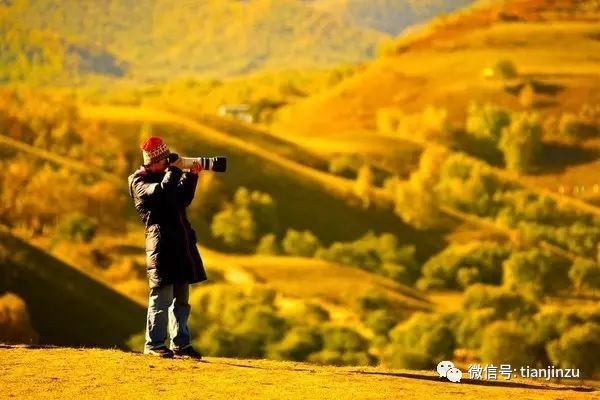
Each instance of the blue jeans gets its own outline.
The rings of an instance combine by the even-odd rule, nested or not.
[[[182,349],[189,346],[191,338],[187,325],[188,318],[190,313],[189,296],[189,283],[173,284],[157,288],[150,288],[145,339],[145,349],[155,349],[165,347],[168,332],[171,339],[170,347],[173,349]]]

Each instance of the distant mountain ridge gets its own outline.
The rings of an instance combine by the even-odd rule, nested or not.
[[[338,18],[306,6],[295,0],[255,0],[243,2],[229,0],[185,1],[174,3],[163,0],[96,2],[43,0],[35,2],[18,1],[6,8],[9,20],[16,21],[25,29],[51,31],[65,38],[90,43],[100,47],[129,64],[128,74],[136,77],[149,78],[170,78],[185,75],[223,76],[244,74],[265,68],[299,68],[353,63],[372,57],[379,42],[385,35],[377,31],[356,27]]]
[[[472,0],[305,0],[305,2],[319,9],[341,17],[359,26],[374,29],[392,35],[397,35],[408,26],[426,21],[438,15],[451,12],[475,2]]]
[[[184,76],[223,77],[247,74],[266,69],[323,68],[362,61],[373,57],[382,41],[407,26],[471,2],[471,0],[456,0],[448,3],[440,0],[415,1],[317,0],[312,1],[290,0],[189,0],[174,2],[163,0],[119,0],[108,2],[83,2],[75,0],[16,0],[0,3],[3,54],[0,58],[0,79],[28,81],[31,77],[53,79],[57,77],[77,78],[87,75],[116,77],[127,76],[144,80],[169,79]],[[44,32],[50,40],[34,40],[35,32]],[[72,49],[71,43],[78,43],[79,47]],[[40,53],[43,57],[31,56]]]

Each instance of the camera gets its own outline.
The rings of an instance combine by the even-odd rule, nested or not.
[[[199,163],[203,170],[210,170],[216,172],[225,172],[227,164],[227,158],[223,156],[207,157],[181,157],[176,153],[171,153],[168,158],[169,163],[173,163],[179,158],[181,158],[183,164],[182,169],[187,170],[191,169],[194,163]]]

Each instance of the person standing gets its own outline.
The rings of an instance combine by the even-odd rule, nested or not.
[[[197,248],[195,232],[187,218],[186,209],[193,200],[201,166],[195,163],[189,172],[182,172],[182,160],[175,154],[170,152],[165,142],[159,137],[149,137],[142,145],[143,165],[128,178],[130,196],[145,228],[145,242],[147,273],[149,284],[149,298],[145,336],[144,353],[165,358],[177,356],[201,359],[202,355],[191,344],[191,338],[187,324],[190,312],[189,297],[189,284],[205,281],[207,277],[200,254]],[[165,344],[168,332],[170,336],[170,348]]]

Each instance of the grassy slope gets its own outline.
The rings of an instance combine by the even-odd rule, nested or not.
[[[563,86],[548,106],[550,111],[576,110],[584,103],[596,103],[600,101],[598,86],[598,61],[588,55],[600,53],[600,43],[593,38],[598,25],[590,21],[557,20],[551,23],[534,19],[535,14],[524,13],[523,17],[533,21],[502,22],[493,17],[495,8],[491,7],[456,17],[445,25],[431,27],[419,36],[415,35],[401,38],[396,46],[396,54],[375,60],[361,73],[353,76],[334,89],[297,104],[289,113],[289,121],[294,123],[287,126],[288,117],[279,125],[302,134],[312,133],[320,135],[374,127],[376,109],[383,107],[399,107],[408,112],[421,110],[431,104],[446,107],[454,120],[462,121],[469,101],[490,101],[516,109],[520,108],[517,97],[504,90],[501,82],[480,79],[480,71],[502,59],[513,60],[522,75]],[[523,2],[512,0],[517,4]],[[540,0],[535,3],[546,3]]]
[[[242,284],[255,283],[267,285],[283,295],[298,299],[315,300],[335,306],[339,306],[358,313],[358,298],[367,291],[372,289],[385,293],[394,305],[409,311],[430,309],[430,304],[423,294],[413,289],[383,277],[375,275],[354,267],[345,266],[321,260],[296,257],[274,256],[242,256],[228,255],[204,249],[201,254],[207,260],[208,268],[220,271],[228,282]]]
[[[79,345],[109,347],[124,347],[129,336],[139,331],[144,326],[145,312],[142,306],[127,298],[42,251],[11,235],[4,230],[0,230],[0,241],[11,253],[10,261],[0,262],[0,292],[10,291],[19,295],[27,304],[33,327],[40,335],[40,343],[75,346]]]
[[[419,399],[428,398],[440,400],[471,399],[514,399],[550,400],[600,399],[598,392],[582,387],[570,387],[523,380],[499,381],[481,385],[482,382],[465,380],[456,384],[440,381],[433,371],[384,370],[379,368],[323,367],[303,363],[212,358],[197,362],[190,360],[162,360],[142,355],[111,350],[54,348],[50,349],[30,349],[10,347],[0,349],[0,364],[6,366],[0,377],[0,395],[5,398],[28,399],[82,398],[91,399],[154,399],[161,398],[184,399],[229,399],[236,398],[287,399]]]
[[[310,229],[326,244],[336,240],[353,240],[370,230],[377,232],[391,232],[398,236],[400,243],[416,243],[418,256],[422,259],[444,246],[440,232],[418,232],[406,225],[386,207],[364,209],[353,193],[352,182],[299,164],[254,144],[203,125],[188,118],[157,110],[121,107],[82,107],[83,118],[109,124],[121,134],[131,136],[125,141],[132,147],[137,146],[139,127],[140,123],[151,123],[155,133],[164,136],[171,147],[187,155],[224,155],[228,157],[228,172],[220,177],[226,188],[233,193],[240,185],[267,192],[277,201],[280,226],[298,229]],[[197,230],[202,243],[216,245],[206,226]]]
[[[540,111],[555,115],[568,111],[577,111],[584,104],[600,104],[599,64],[597,58],[590,55],[600,53],[600,43],[596,38],[598,23],[589,17],[574,16],[568,12],[553,14],[540,10],[572,10],[577,2],[569,0],[552,4],[545,0],[526,1],[512,0],[505,3],[505,12],[519,16],[520,22],[505,22],[498,19],[499,6],[483,6],[471,12],[464,12],[397,40],[394,54],[378,58],[364,69],[332,89],[299,102],[281,111],[278,120],[273,127],[276,132],[298,142],[306,143],[314,150],[328,151],[341,141],[345,145],[351,137],[357,151],[383,140],[374,132],[377,109],[395,106],[407,112],[419,112],[430,104],[446,108],[453,123],[463,125],[468,104],[473,101],[494,103],[514,110],[522,110],[518,97],[505,89],[505,81],[481,79],[481,71],[503,59],[515,61],[521,77],[508,85],[516,84],[523,79],[534,79],[559,89],[553,94],[539,94],[538,99],[543,105]],[[550,165],[544,175],[525,178],[527,182],[556,191],[559,185],[592,185],[600,167],[596,161],[577,161],[577,165],[569,165],[564,152],[552,157],[564,165]],[[590,140],[585,145],[589,151],[597,151],[597,144]],[[389,148],[402,148],[401,141]],[[381,154],[390,154],[384,150]]]

